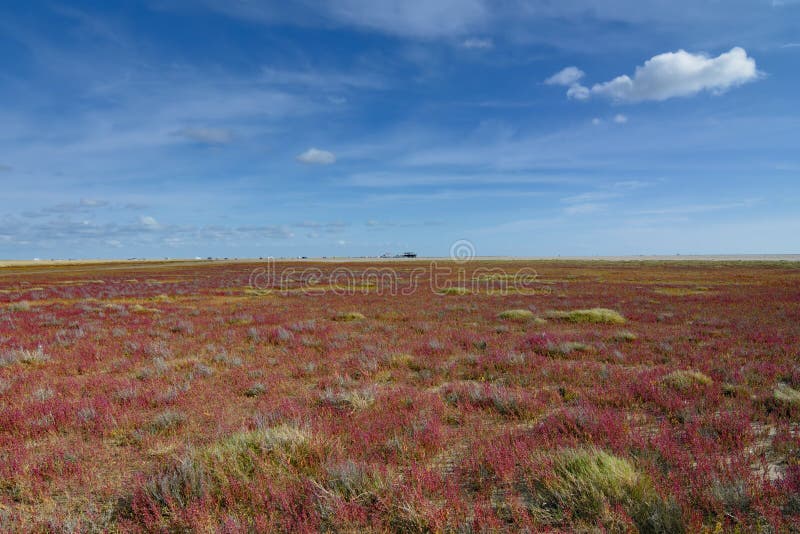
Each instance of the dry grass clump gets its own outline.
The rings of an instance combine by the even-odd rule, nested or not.
[[[775,401],[795,407],[800,407],[800,391],[799,391],[784,383],[780,383],[773,389],[773,397]]]
[[[614,310],[603,308],[593,308],[589,309],[583,309],[568,311],[551,311],[546,314],[548,318],[565,320],[570,322],[581,323],[595,323],[618,324],[624,324],[627,320],[620,314]]]
[[[159,313],[162,311],[158,309],[146,307],[140,304],[134,304],[130,309],[131,312],[138,313]]]
[[[40,365],[49,361],[50,357],[44,353],[41,346],[34,350],[22,349],[15,349],[9,350],[2,354],[0,354],[0,367],[11,365],[17,363],[21,363],[27,365]]]
[[[568,342],[564,342],[556,343],[548,345],[547,350],[547,354],[551,356],[567,356],[576,352],[590,352],[592,349],[591,345],[579,342]]]
[[[638,335],[633,332],[625,330],[622,330],[614,334],[613,338],[615,341],[630,342],[634,341],[638,339]]]
[[[364,315],[358,312],[350,311],[352,312],[343,312],[336,315],[333,318],[334,321],[345,322],[358,321],[366,319]]]
[[[497,315],[501,319],[521,322],[528,321],[536,319],[535,315],[532,311],[525,309],[510,309],[501,312]]]
[[[709,386],[713,381],[710,377],[701,372],[689,370],[677,370],[665,375],[662,379],[663,383],[675,389],[684,391],[696,386]]]
[[[375,502],[381,494],[385,493],[391,484],[390,478],[367,465],[349,460],[325,466],[325,482],[323,486],[318,486],[320,495],[324,498],[334,495],[341,499],[366,503]]]
[[[468,382],[461,384],[453,384],[443,388],[444,401],[452,406],[467,405],[477,408],[492,410],[505,417],[522,417],[525,413],[524,402],[516,392],[510,390],[503,386],[482,384],[474,382]]]
[[[413,371],[419,371],[422,367],[413,355],[402,353],[392,355],[389,359],[389,363],[390,367],[395,368],[401,368],[405,367]]]
[[[153,418],[148,426],[148,430],[153,433],[166,433],[171,431],[182,425],[186,420],[186,416],[179,412],[167,410],[158,414]]]
[[[245,390],[244,395],[251,398],[255,397],[259,397],[267,392],[267,388],[263,383],[257,382],[252,385],[252,386]]]
[[[528,511],[541,523],[557,526],[571,519],[577,519],[591,525],[601,524],[611,526],[617,523],[613,509],[619,507],[631,518],[640,532],[683,532],[685,528],[680,510],[673,504],[664,502],[655,490],[652,481],[638,470],[627,460],[593,448],[589,449],[566,449],[560,450],[541,460],[552,464],[552,473],[547,477],[535,476],[524,477],[517,482],[517,488]]]
[[[698,286],[693,288],[678,288],[674,287],[658,288],[654,290],[654,292],[661,295],[676,296],[690,296],[708,294],[710,293],[709,288],[707,287]]]
[[[366,409],[375,404],[375,397],[374,392],[370,389],[364,389],[360,391],[343,391],[337,392],[332,389],[328,388],[320,395],[318,402],[319,405],[353,409],[354,411]]]

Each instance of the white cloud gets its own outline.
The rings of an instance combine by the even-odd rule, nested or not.
[[[233,139],[230,131],[225,129],[201,127],[189,127],[176,130],[173,134],[191,141],[204,144],[215,145],[227,144]]]
[[[109,205],[109,202],[104,200],[86,198],[82,198],[79,202],[79,206],[84,207],[90,208],[99,207],[105,207]]]
[[[327,165],[335,163],[337,157],[331,152],[314,148],[312,147],[297,156],[296,160],[301,163],[310,164]]]
[[[462,35],[470,29],[484,25],[491,12],[483,0],[340,0],[329,3],[326,8],[331,16],[339,21],[371,29],[404,36],[429,38],[444,36]]]
[[[375,74],[367,72],[349,72],[321,71],[309,69],[305,70],[286,70],[269,67],[263,67],[262,72],[265,81],[273,85],[294,86],[302,86],[312,88],[323,88],[328,91],[339,89],[379,89],[385,86],[385,81]]]
[[[632,213],[642,215],[682,215],[704,213],[724,210],[744,208],[750,207],[757,202],[757,199],[747,199],[745,200],[725,203],[709,204],[693,204],[674,206],[654,209],[640,210]]]
[[[591,120],[592,124],[596,126],[601,124],[602,122],[603,121],[599,118],[596,117]]]
[[[573,204],[585,205],[590,204],[595,204],[599,201],[603,201],[611,199],[618,198],[621,194],[607,191],[591,191],[563,198],[562,202]]]
[[[577,83],[580,79],[584,77],[585,73],[581,70],[574,66],[570,66],[563,69],[557,73],[546,79],[544,83],[548,85],[554,85],[571,86]]]
[[[149,230],[155,230],[161,228],[161,226],[156,219],[150,216],[140,216],[139,219],[140,224],[145,228]]]
[[[622,114],[618,114],[614,116],[613,121],[618,124],[623,124],[628,122],[628,118],[626,115]]]
[[[681,50],[656,55],[637,68],[633,76],[622,75],[607,82],[594,85],[591,89],[591,95],[603,96],[619,101],[633,102],[651,100],[660,101],[675,97],[691,96],[702,91],[709,91],[717,95],[731,88],[759,78],[755,60],[748,56],[744,48],[734,47],[729,51],[713,58],[703,54],[694,54]]]
[[[579,100],[587,100],[590,96],[590,92],[588,88],[576,83],[569,87],[567,94],[568,98],[571,98]]]
[[[471,49],[489,49],[493,48],[494,44],[492,39],[488,38],[470,38],[465,40],[461,43],[464,48]]]
[[[568,215],[582,215],[596,213],[600,212],[606,209],[607,206],[605,204],[597,203],[580,203],[569,206],[564,209],[564,213]]]

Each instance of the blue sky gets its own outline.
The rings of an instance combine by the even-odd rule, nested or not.
[[[413,250],[423,255],[446,256],[453,241],[468,239],[480,255],[582,255],[800,252],[800,67],[800,3],[796,0],[675,0],[670,2],[626,0],[358,0],[274,2],[269,0],[16,1],[0,5],[0,257],[359,256]]]

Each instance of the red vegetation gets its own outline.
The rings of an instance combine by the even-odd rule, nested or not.
[[[431,287],[426,263],[301,263],[274,266],[280,272],[295,269],[280,282],[263,277],[251,288],[255,264],[213,263],[7,267],[0,270],[0,531],[366,531],[569,531],[599,525],[610,531],[675,532],[800,530],[800,267],[794,264],[720,263],[470,262],[444,279],[438,264],[436,292]],[[619,312],[627,323],[558,320],[559,312],[600,308]],[[535,281],[516,291],[508,282],[521,267],[536,271]],[[394,283],[417,284],[415,291],[392,291],[385,268],[394,269]],[[440,291],[444,283],[471,290]],[[343,289],[348,276],[360,282]]]

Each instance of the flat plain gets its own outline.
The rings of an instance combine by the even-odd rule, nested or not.
[[[608,531],[613,532],[784,532],[800,530],[800,263],[787,261],[495,261],[220,262],[10,263],[0,269],[0,531],[53,532],[354,532]]]

